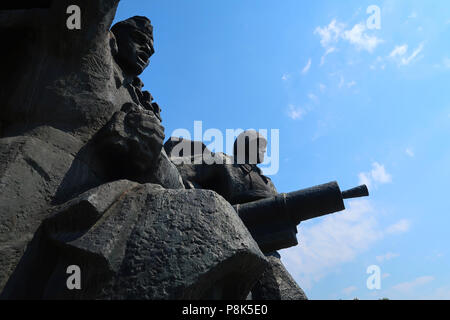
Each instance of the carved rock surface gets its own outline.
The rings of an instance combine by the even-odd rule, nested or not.
[[[304,292],[298,285],[286,269],[282,263],[279,255],[276,253],[267,257],[270,265],[259,280],[252,290],[252,300],[307,300],[307,296]]]
[[[32,297],[27,290],[17,291],[18,285],[12,282],[11,286],[15,291],[5,291],[4,297],[63,299],[217,299],[221,298],[244,299],[267,266],[267,261],[231,206],[221,197],[212,191],[198,190],[168,190],[153,184],[139,184],[122,180],[91,190],[55,209],[55,213],[44,222],[31,247],[41,251],[28,255],[41,256],[41,266],[33,265],[34,269],[43,270],[27,278],[29,282],[42,284],[42,288],[35,288]],[[82,280],[82,290],[68,290],[66,286],[67,275],[66,270],[69,265],[77,265],[81,268]],[[14,278],[19,280],[21,270],[27,270],[25,265]],[[37,243],[45,241],[45,246]]]
[[[139,175],[153,167],[157,158],[163,147],[164,133],[164,129],[152,111],[146,110],[132,103],[128,103],[124,105],[122,110],[115,113],[112,118],[96,137],[100,153],[110,161],[112,166],[121,171],[119,174],[124,176],[135,175]]]
[[[6,138],[0,139],[0,288],[0,292],[26,249],[27,244],[47,214],[46,209],[59,197],[64,197],[79,193],[84,188],[89,189],[98,184],[98,179],[86,164],[74,155],[81,145],[79,141],[58,130],[48,128],[47,133],[52,135],[52,141],[43,133],[38,137],[27,136]],[[57,146],[55,141],[65,141]]]
[[[176,167],[171,161],[168,157],[164,149],[162,149],[153,169],[149,171],[147,175],[141,176],[144,178],[142,182],[149,182],[159,184],[165,188],[170,189],[184,189],[183,179]]]

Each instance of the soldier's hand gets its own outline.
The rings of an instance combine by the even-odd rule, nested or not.
[[[164,128],[159,120],[152,111],[144,109],[137,105],[132,103],[128,103],[123,106],[121,111],[116,112],[108,123],[99,133],[97,138],[103,153],[121,160],[119,162],[127,162],[119,165],[127,166],[131,166],[134,172],[144,172],[152,168],[162,149],[164,138]]]

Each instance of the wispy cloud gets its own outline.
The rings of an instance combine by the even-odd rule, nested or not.
[[[414,151],[410,148],[407,148],[405,151],[405,152],[408,156],[412,158],[412,157],[416,156],[415,155]]]
[[[306,112],[303,108],[294,106],[295,105],[290,104],[288,107],[288,116],[293,120],[298,120],[302,119]]]
[[[310,58],[307,63],[305,67],[303,68],[302,73],[303,74],[307,74],[311,67],[312,61],[312,59]]]
[[[347,83],[347,87],[350,88],[351,88],[357,84],[356,81],[351,81]]]
[[[424,47],[424,43],[421,43],[413,52],[409,57],[406,57],[402,58],[401,63],[403,65],[408,65],[417,58],[417,57],[422,51]]]
[[[343,76],[341,74],[340,78],[339,85],[338,84],[339,88],[342,88],[344,86],[345,82],[345,80]]]
[[[423,51],[424,47],[424,43],[423,42],[418,45],[418,47],[408,56],[407,54],[408,50],[408,46],[409,45],[405,44],[398,46],[396,46],[390,54],[389,57],[398,61],[399,65],[405,66],[408,65],[419,57],[419,54]]]
[[[392,181],[392,176],[386,171],[385,167],[377,162],[372,163],[372,170],[368,172],[362,172],[358,174],[360,184],[366,184],[369,189],[373,187],[375,182],[375,185],[382,184],[391,183]]]
[[[387,253],[376,257],[376,260],[380,263],[385,262],[383,261],[388,261],[399,256],[399,254],[390,252]]]
[[[319,98],[315,95],[311,93],[309,93],[308,96],[308,98],[312,101],[317,104],[318,102],[319,104]]]
[[[325,276],[334,272],[340,265],[353,261],[360,254],[368,250],[377,242],[388,236],[393,236],[394,228],[398,234],[401,230],[405,232],[407,228],[403,228],[403,220],[387,228],[383,228],[378,221],[379,216],[368,199],[357,199],[349,202],[345,211],[324,217],[317,222],[307,222],[299,227],[298,241],[302,245],[282,251],[282,258],[288,269],[300,285],[308,289]],[[377,259],[392,259],[396,253],[388,253]]]
[[[445,68],[450,69],[450,58],[446,57],[443,59],[443,64]]]
[[[344,288],[342,291],[342,293],[348,296],[349,295],[356,291],[357,291],[357,287],[355,286],[349,286],[351,287]]]
[[[355,200],[348,203],[348,208],[343,212],[324,217],[320,222],[314,224],[310,224],[300,227],[298,238],[301,246],[296,247],[283,251],[283,260],[294,275],[300,279],[300,284],[310,288],[313,284],[327,274],[333,271],[338,265],[353,260],[357,254],[368,249],[372,244],[383,236],[383,232],[378,226],[373,208],[369,201],[365,200]]]
[[[408,45],[407,44],[403,44],[405,45],[396,46],[390,54],[389,56],[392,58],[394,58],[398,56],[404,56],[406,53],[408,49]]]
[[[330,47],[330,49],[329,47],[321,58],[320,66],[324,65],[326,57],[330,54],[336,51],[336,48],[332,47]]]
[[[375,70],[376,70],[378,66],[381,70],[384,70],[386,66],[385,63],[384,59],[380,56],[378,56],[374,62],[370,65],[370,69]]]
[[[346,25],[337,21],[336,19],[333,19],[328,26],[321,27],[317,27],[313,33],[319,35],[321,45],[327,49],[326,53],[322,56],[321,65],[323,65],[326,56],[336,50],[336,46],[340,40],[343,40],[354,46],[358,50],[364,50],[371,53],[375,50],[377,46],[383,42],[383,40],[374,35],[369,35],[365,23],[360,23],[356,24],[350,29],[346,29]]]
[[[362,23],[356,25],[350,30],[348,30],[343,33],[343,39],[348,40],[352,44],[356,46],[358,50],[365,50],[372,53],[377,46],[384,41],[374,36],[370,36],[365,33],[367,27]]]
[[[292,76],[288,73],[285,73],[283,74],[281,79],[284,81],[288,81],[291,77]]]
[[[334,18],[334,20],[332,20],[328,26],[322,27],[317,27],[314,32],[314,34],[318,34],[321,38],[320,42],[323,47],[328,47],[331,43],[335,43],[339,41],[339,39],[341,36],[345,26],[343,23],[341,23],[337,22]]]
[[[319,89],[322,93],[325,92],[326,88],[327,88],[326,85],[325,85],[321,83],[319,83]]]
[[[386,233],[389,234],[400,234],[406,232],[410,229],[411,223],[410,221],[406,219],[402,219],[396,223],[391,225],[386,228]]]
[[[401,283],[394,286],[393,285],[393,289],[403,294],[407,294],[408,295],[413,294],[415,290],[419,287],[423,286],[433,281],[435,277],[431,276],[422,276],[417,278],[410,281]]]

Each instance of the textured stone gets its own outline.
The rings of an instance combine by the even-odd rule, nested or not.
[[[145,40],[152,38],[149,19],[143,18],[130,19],[115,28],[116,34],[109,31],[119,0],[76,0],[49,1],[49,6],[41,9],[31,8],[24,10],[0,10],[0,34],[9,48],[0,52],[0,69],[9,76],[0,80],[0,99],[2,103],[0,110],[0,292],[16,267],[42,220],[46,218],[48,208],[67,201],[83,192],[107,182],[123,178],[143,182],[154,182],[175,188],[182,187],[176,174],[167,159],[160,156],[164,129],[160,123],[160,108],[154,103],[150,93],[141,91],[143,85],[137,76],[141,70],[125,68],[120,57],[130,48],[135,51],[143,66],[147,66],[150,55],[142,55],[142,47],[152,53],[152,42],[138,43],[131,32],[143,32]],[[134,176],[120,175],[123,166],[119,165],[108,171],[108,164],[118,161],[114,158],[104,159],[92,140],[103,127],[105,132],[111,123],[124,130],[132,131],[122,136],[133,159],[125,164],[125,168],[145,168],[144,172]],[[82,10],[82,28],[75,31],[66,28],[67,6],[77,4]],[[122,112],[122,106],[132,104],[138,106],[139,112],[135,109]],[[138,20],[145,22],[130,29],[129,25]]]
[[[32,247],[42,250],[37,256],[48,257],[40,264],[35,262],[31,265],[42,272],[26,282],[41,283],[42,287],[33,289],[34,296],[29,297],[29,291],[17,291],[18,285],[11,282],[11,291],[5,290],[4,297],[67,299],[232,299],[244,299],[258,278],[267,266],[267,261],[230,205],[214,192],[201,190],[167,190],[158,185],[150,184],[141,185],[121,180],[91,190],[75,199],[54,209],[55,213],[44,222]],[[82,290],[69,291],[66,287],[66,270],[69,265],[79,265],[82,271]],[[37,242],[46,242],[45,247]],[[12,278],[19,279],[20,273]]]
[[[263,161],[266,147],[266,140],[254,131],[245,131],[235,140],[233,157],[220,153],[212,153],[202,143],[173,137],[167,141],[164,147],[179,170],[186,188],[199,189],[208,189],[216,191],[232,204],[257,203],[252,201],[270,198],[277,195],[277,191],[271,180],[263,175],[261,171],[255,164],[251,164],[252,153],[257,162]],[[265,249],[270,248],[268,252],[297,244],[296,233],[296,225],[292,223],[289,215],[284,214],[283,210],[277,206],[283,202],[275,201],[274,206],[257,208],[251,218],[243,220],[262,250],[266,253]],[[279,254],[274,252],[274,256],[268,256],[270,266],[252,291],[253,299],[262,300],[291,300],[306,299],[304,292],[292,278],[279,259]],[[238,157],[240,147],[244,163],[237,163]],[[270,220],[263,220],[269,216]],[[268,211],[273,214],[267,215]],[[237,212],[240,210],[235,206]]]
[[[51,140],[47,142],[35,137],[26,136],[0,139],[0,275],[0,292],[26,248],[27,244],[46,215],[46,209],[60,197],[75,195],[98,184],[99,180],[95,174],[85,163],[62,148],[55,146]],[[66,136],[65,145],[67,149],[78,149],[77,141],[69,137],[63,133],[53,129],[52,133],[56,140]]]
[[[302,289],[298,285],[286,269],[283,264],[277,252],[272,255],[266,257],[271,265],[266,270],[263,275],[252,289],[252,300],[307,300],[307,297]]]
[[[41,213],[41,217],[50,217],[44,222],[44,226],[38,229],[24,254],[19,256],[21,260],[11,276],[2,293],[0,298],[17,299],[38,299],[42,297],[47,286],[48,278],[54,268],[59,256],[59,249],[55,243],[61,243],[68,242],[79,237],[99,219],[109,207],[128,191],[134,188],[139,184],[125,180],[104,184],[97,188],[89,191],[59,206],[50,208]]]
[[[163,148],[156,161],[155,165],[147,174],[142,176],[142,178],[138,181],[145,182],[156,183],[168,189],[184,189],[183,179],[176,167],[171,161],[168,157],[164,149]]]
[[[146,110],[135,104],[128,103],[123,106],[122,110],[115,113],[110,121],[100,131],[96,137],[96,147],[100,155],[104,157],[104,163],[113,168],[109,174],[113,178],[115,174],[119,178],[123,177],[138,176],[149,170],[154,166],[163,146],[164,134],[164,129],[152,111]]]

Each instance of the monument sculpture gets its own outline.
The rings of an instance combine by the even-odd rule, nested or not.
[[[240,134],[234,142],[233,157],[222,153],[214,154],[204,146],[197,148],[193,147],[197,142],[172,137],[165,143],[165,148],[181,174],[186,188],[210,189],[216,191],[232,204],[235,210],[250,232],[269,261],[270,266],[256,284],[252,291],[252,297],[257,299],[282,300],[299,300],[306,299],[306,295],[292,278],[282,263],[277,251],[297,245],[297,227],[301,222],[324,215],[344,210],[344,199],[367,196],[368,192],[366,185],[342,192],[336,182],[326,184],[287,194],[278,194],[275,187],[270,179],[262,174],[261,170],[257,165],[264,162],[264,155],[266,151],[267,140],[253,129]],[[197,149],[201,153],[194,153]],[[213,162],[208,158],[214,158]]]
[[[162,150],[164,136],[159,106],[153,103],[150,93],[142,91],[142,83],[137,77],[149,63],[148,59],[154,51],[151,22],[145,17],[133,17],[110,28],[118,2],[113,0],[75,1],[84,12],[83,27],[75,32],[66,29],[65,9],[75,2],[51,1],[48,7],[0,11],[0,31],[19,48],[18,52],[3,51],[2,62],[14,77],[3,86],[0,118],[2,122],[0,184],[0,251],[0,290],[2,299],[26,298],[123,299],[231,298],[243,299],[268,262],[229,203],[213,192],[205,190],[185,190],[178,172]],[[81,290],[69,290],[66,285],[68,266],[77,265],[82,271]],[[237,277],[238,283],[227,280]]]
[[[0,68],[7,76],[0,80],[0,274],[0,299],[246,299],[251,292],[252,299],[305,299],[305,295],[283,266],[276,251],[294,243],[296,227],[305,214],[311,219],[317,212],[328,213],[327,203],[341,196],[339,210],[343,209],[342,198],[364,194],[360,189],[341,194],[334,185],[325,188],[325,208],[318,208],[314,192],[280,196],[271,182],[256,165],[262,161],[267,142],[256,133],[248,132],[244,137],[245,163],[201,165],[175,165],[172,152],[180,142],[172,138],[163,146],[165,137],[160,107],[138,77],[148,66],[155,51],[152,25],[148,17],[136,16],[112,25],[119,0],[45,0],[28,7],[18,0],[16,5],[0,8],[0,32],[8,48],[0,52]],[[263,242],[272,237],[273,228],[263,227],[269,221],[289,229],[286,243],[266,247]],[[66,9],[73,4],[83,9],[83,26],[76,31],[66,28]],[[69,287],[67,271],[74,268],[81,271],[81,283],[75,288]],[[282,217],[270,214],[284,200],[289,214]],[[248,145],[254,141],[258,144],[257,163],[252,163]],[[241,147],[237,142],[236,154]],[[189,158],[199,155],[182,155]]]

